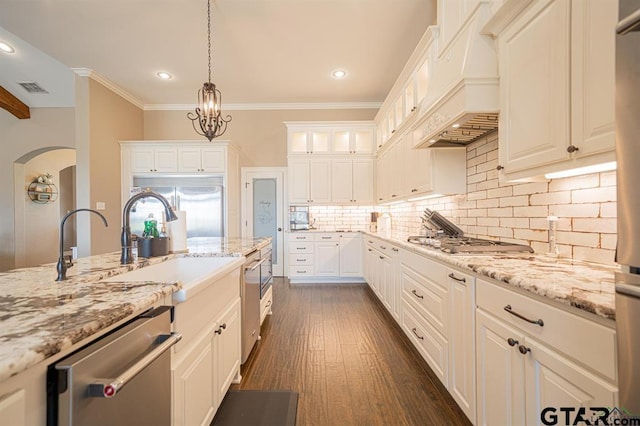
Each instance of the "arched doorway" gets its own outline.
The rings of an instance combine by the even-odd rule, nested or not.
[[[14,208],[15,230],[15,267],[28,267],[56,261],[59,254],[59,227],[62,216],[75,207],[75,175],[76,153],[75,149],[59,147],[49,147],[29,152],[14,162],[14,195],[15,199]],[[58,192],[58,197],[55,201],[40,203],[32,201],[27,192],[28,185],[39,176],[44,174],[50,174]],[[65,233],[65,248],[75,244],[75,223],[67,223],[66,227],[69,231]]]

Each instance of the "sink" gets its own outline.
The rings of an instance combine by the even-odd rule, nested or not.
[[[105,279],[104,282],[139,282],[144,281],[165,282],[169,283],[178,282],[182,285],[182,289],[173,294],[173,301],[177,303],[182,302],[189,296],[198,292],[212,282],[243,265],[245,257],[180,257],[137,269]]]

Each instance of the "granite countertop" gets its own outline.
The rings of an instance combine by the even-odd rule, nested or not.
[[[145,259],[131,265],[120,265],[120,251],[77,259],[67,272],[68,281],[56,282],[57,273],[55,263],[0,273],[0,317],[2,324],[0,331],[0,382],[44,360],[62,352],[121,321],[146,310],[182,288],[177,282],[135,282],[125,283],[103,282],[105,278],[181,256],[242,256],[266,245],[270,240],[265,238],[245,239],[209,238],[189,241],[189,252]]]
[[[518,253],[471,255],[449,254],[436,249],[409,243],[406,235],[382,235],[363,231],[364,234],[388,241],[416,253],[431,257],[452,265],[530,292],[608,319],[615,320],[615,294],[614,273],[619,271],[619,266],[593,263],[538,254],[522,254]]]

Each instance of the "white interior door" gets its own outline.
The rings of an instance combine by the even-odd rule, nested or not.
[[[243,196],[243,212],[242,223],[243,237],[272,237],[273,251],[273,275],[278,276],[284,276],[284,230],[285,216],[284,179],[287,168],[256,167],[254,168],[242,168]]]

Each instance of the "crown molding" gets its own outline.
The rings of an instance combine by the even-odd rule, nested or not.
[[[223,105],[223,110],[231,111],[238,110],[315,110],[338,109],[380,109],[382,102],[336,102],[334,103],[257,103],[235,104],[227,104]],[[144,106],[144,111],[190,111],[196,108],[196,104],[149,104]]]
[[[103,76],[88,68],[71,68],[74,73],[79,76],[84,77],[88,77],[99,83],[123,98],[137,107],[141,109],[145,109],[144,103],[140,100],[124,90],[120,87]]]

